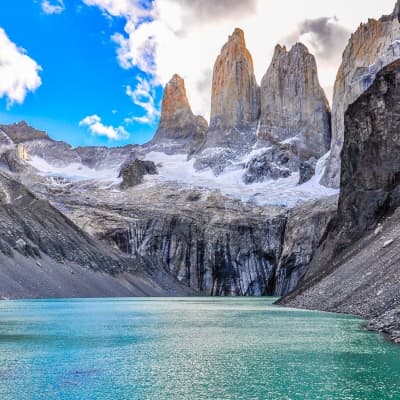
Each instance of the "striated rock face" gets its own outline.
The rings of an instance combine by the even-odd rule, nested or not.
[[[27,168],[27,164],[24,162],[27,160],[27,156],[26,149],[21,145],[17,145],[12,148],[7,150],[0,154],[0,167],[11,172],[17,173],[21,173]]]
[[[341,187],[337,219],[331,234],[331,239],[326,242],[326,250],[330,249],[329,259],[339,251],[360,238],[369,229],[373,228],[382,216],[400,206],[400,121],[399,117],[400,111],[400,61],[395,61],[378,74],[373,86],[348,108],[345,118],[345,138],[342,152],[341,175]]]
[[[125,189],[141,184],[145,175],[153,175],[157,174],[157,168],[153,161],[144,161],[137,159],[130,162],[125,163],[121,168],[119,176],[123,179],[122,183],[120,185],[121,189]]]
[[[400,2],[397,2],[393,13],[378,20],[370,19],[366,24],[362,24],[351,37],[343,55],[343,59],[337,74],[334,90],[332,113],[332,132],[331,153],[325,174],[322,180],[322,184],[332,187],[339,187],[340,181],[340,155],[343,143],[344,129],[344,115],[347,107],[355,101],[372,83],[378,71],[383,67],[400,58],[400,25],[399,20]]]
[[[131,190],[128,197],[125,192],[113,193],[111,203],[109,191],[86,192],[78,200],[73,186],[57,188],[54,198],[47,192],[56,204],[64,209],[72,220],[91,234],[114,246],[135,260],[145,259],[158,270],[162,270],[194,290],[209,295],[263,295],[284,294],[291,285],[295,285],[303,274],[312,253],[324,232],[325,225],[334,209],[328,203],[324,206],[311,203],[298,208],[293,214],[282,208],[264,208],[227,198],[218,193],[195,189],[183,188],[176,184],[157,186],[144,185],[138,190]],[[284,283],[285,278],[290,279],[290,286]],[[293,226],[286,233],[287,226]],[[278,283],[278,265],[280,269]],[[301,228],[295,229],[298,224]]]
[[[300,289],[283,301],[287,304],[291,305],[357,314],[366,317],[376,317],[400,305],[400,271],[399,267],[400,253],[400,232],[399,228],[400,212],[400,59],[386,67],[378,73],[373,85],[354,103],[348,109],[345,116],[345,128],[341,170],[341,188],[337,216],[329,226],[326,237],[316,253]],[[400,325],[398,320],[393,322],[393,326]]]
[[[276,273],[276,281],[274,295],[279,296],[285,295],[295,289],[305,274],[317,248],[326,231],[328,225],[336,215],[337,203],[337,197],[333,196],[298,208],[292,211],[288,219],[283,240],[283,247]]]
[[[298,43],[289,51],[279,45],[275,48],[275,52],[271,64],[261,82],[261,114],[258,138],[271,143],[286,141],[290,140],[295,151],[301,160],[305,160],[311,157],[319,158],[329,150],[330,140],[330,107],[323,90],[319,83],[316,62],[314,57],[303,44]]]
[[[91,297],[108,296],[137,296],[184,295],[192,292],[160,269],[153,275],[151,263],[138,257],[134,260],[100,242],[86,233],[46,200],[41,199],[28,190],[25,186],[4,172],[0,170],[0,296],[11,298]]]
[[[206,146],[216,146],[220,144],[229,146],[241,143],[243,140],[242,135],[252,128],[253,128],[259,116],[260,105],[259,100],[259,89],[255,78],[252,58],[246,47],[244,35],[243,31],[237,28],[229,38],[227,43],[223,47],[215,63],[213,73],[211,107],[210,127],[207,136],[207,141]]]
[[[152,143],[159,143],[165,141],[181,141],[192,142],[192,145],[198,145],[204,140],[208,125],[207,121],[203,117],[194,115],[191,109],[186,93],[184,81],[180,76],[174,75],[165,87],[163,96],[161,117],[158,128]]]

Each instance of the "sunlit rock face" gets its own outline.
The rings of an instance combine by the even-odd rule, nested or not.
[[[351,37],[343,54],[343,59],[337,74],[334,90],[332,113],[332,131],[331,154],[322,183],[331,187],[339,187],[340,181],[340,154],[343,146],[344,126],[344,115],[349,105],[353,103],[362,93],[368,89],[373,82],[378,71],[400,57],[400,25],[399,20],[400,2],[398,1],[392,14],[382,17],[378,20],[371,19],[366,23],[361,25]]]
[[[261,87],[261,111],[260,126],[258,136],[259,140],[271,143],[290,141],[294,151],[303,161],[312,157],[319,158],[328,151],[330,143],[330,107],[324,92],[319,82],[316,62],[314,57],[303,44],[298,43],[289,51],[280,45],[276,46],[274,55],[271,64],[262,80]]]
[[[165,87],[163,99],[161,116],[158,128],[152,143],[158,143],[168,141],[182,141],[200,143],[204,140],[208,125],[207,121],[203,117],[194,115],[187,97],[184,81],[180,76],[175,74]]]
[[[212,88],[210,126],[207,135],[206,147],[214,147],[221,144],[226,145],[235,145],[240,143],[244,140],[248,143],[248,138],[246,134],[251,128],[255,126],[259,115],[260,106],[259,97],[259,89],[255,78],[252,58],[248,50],[247,50],[243,31],[237,28],[229,38],[227,42],[223,47],[214,65]]]

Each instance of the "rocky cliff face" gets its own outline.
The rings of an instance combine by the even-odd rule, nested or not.
[[[271,143],[286,141],[291,141],[293,150],[302,161],[312,157],[319,158],[329,150],[330,142],[330,108],[324,92],[319,83],[316,62],[314,57],[303,44],[298,43],[288,52],[285,47],[277,45],[271,64],[261,82],[261,114],[258,138]]]
[[[51,201],[66,219],[70,218],[97,244],[89,250],[84,241],[68,235],[59,242],[58,253],[68,252],[78,260],[48,256],[56,265],[90,261],[100,240],[104,242],[101,250],[121,264],[120,273],[126,273],[125,265],[143,267],[147,283],[167,292],[179,294],[185,284],[190,293],[214,295],[281,295],[292,289],[302,277],[335,209],[335,200],[303,204],[331,193],[312,182],[309,186],[297,186],[299,168],[301,182],[309,180],[315,169],[316,160],[326,149],[326,127],[329,111],[316,75],[315,60],[301,44],[288,51],[278,52],[264,80],[263,114],[260,121],[260,92],[254,76],[252,59],[246,47],[243,32],[237,28],[222,49],[214,67],[211,120],[209,129],[204,119],[193,115],[186,94],[183,80],[176,74],[165,88],[160,123],[154,140],[143,146],[131,145],[118,148],[94,147],[73,148],[64,142],[57,142],[25,125],[0,127],[0,141],[3,145],[0,167],[12,172],[40,198]],[[6,131],[25,147],[29,156],[26,168],[15,144]],[[52,236],[55,230],[67,228],[54,222],[49,211]],[[74,252],[72,246],[81,246],[82,252]],[[210,169],[215,173],[201,172],[195,169]],[[256,138],[262,119],[264,128]],[[157,165],[158,175],[149,177]],[[106,269],[96,258],[94,264]],[[266,132],[267,124],[271,125],[271,132]],[[305,205],[292,211],[299,204]]]
[[[45,200],[41,199],[28,190],[25,186],[4,172],[0,171],[0,296],[8,298],[66,297],[123,296],[185,294],[190,292],[170,276],[158,270],[155,275],[150,263],[142,259],[133,260],[108,247],[83,231],[64,215]]]
[[[400,25],[399,21],[400,3],[397,2],[393,13],[378,20],[371,19],[366,23],[361,25],[351,37],[343,55],[343,59],[337,74],[334,90],[332,113],[332,131],[331,154],[322,183],[331,187],[339,187],[340,179],[340,155],[343,143],[344,129],[344,115],[347,107],[355,101],[372,83],[378,71],[400,57]]]
[[[335,200],[324,205],[311,203],[298,208],[292,213],[280,208],[264,208],[230,199],[216,192],[186,188],[171,183],[159,186],[143,186],[111,195],[108,191],[98,189],[85,192],[84,196],[77,197],[76,193],[81,190],[72,186],[54,189],[53,195],[46,190],[47,195],[76,223],[88,232],[130,256],[133,260],[144,259],[194,290],[209,295],[282,295],[302,277],[310,257],[323,234],[336,207]],[[302,228],[294,228],[298,223]]]
[[[208,123],[203,117],[194,115],[191,109],[186,93],[184,81],[180,76],[174,75],[165,87],[162,104],[162,110],[159,125],[154,138],[151,143],[156,144],[167,141],[177,142],[185,142],[189,147],[194,148],[203,142],[208,127]]]
[[[16,144],[25,142],[30,140],[39,139],[50,139],[46,132],[41,131],[35,129],[30,126],[24,121],[19,121],[21,122],[15,124],[9,125],[0,125],[0,129]]]
[[[337,216],[328,227],[326,239],[317,251],[300,289],[284,300],[285,304],[358,314],[367,317],[376,317],[400,306],[399,234],[400,175],[400,61],[396,61],[379,72],[372,86],[354,103],[348,108],[345,118],[345,130],[341,169],[341,189]]]
[[[243,143],[248,144],[248,131],[254,128],[259,115],[260,106],[259,97],[259,89],[255,78],[252,57],[247,49],[243,31],[237,28],[229,38],[227,43],[223,47],[214,65],[212,88],[210,125],[207,135],[206,147],[214,147],[220,144],[227,146]]]

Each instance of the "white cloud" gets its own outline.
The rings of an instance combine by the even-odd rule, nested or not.
[[[141,77],[138,77],[138,83],[134,90],[128,85],[126,88],[126,93],[132,100],[134,104],[140,107],[144,110],[145,114],[139,117],[135,116],[135,117],[126,118],[124,122],[129,123],[135,121],[144,124],[152,124],[156,119],[159,115],[159,112],[155,106],[155,92],[151,85],[149,81]]]
[[[4,30],[0,27],[0,98],[7,97],[7,106],[10,107],[15,103],[23,104],[26,96],[29,91],[34,91],[40,86],[42,82],[39,74],[42,69],[38,63],[27,55],[25,50],[19,47],[11,41]]]
[[[155,0],[144,7],[141,0],[83,0],[85,4],[98,7],[105,13],[112,17],[116,16],[125,18],[126,22],[123,32],[116,32],[112,37],[117,46],[117,59],[123,68],[137,67],[144,72],[153,76],[152,85],[166,84],[174,73],[178,73],[185,78],[186,87],[193,110],[208,117],[210,107],[211,87],[211,72],[214,62],[229,34],[237,27],[241,27],[245,32],[247,45],[253,56],[256,76],[259,83],[267,69],[277,43],[290,45],[289,39],[306,20],[326,18],[333,21],[348,31],[354,31],[362,21],[391,12],[394,5],[394,0],[382,0],[378,2],[367,2],[363,0],[338,0],[334,1],[308,0],[304,2],[289,0],[181,0]],[[339,48],[326,59],[320,49],[315,47],[321,43],[315,40],[315,36],[305,34],[301,37],[316,55],[320,73],[320,81],[330,95],[343,50]]]
[[[48,0],[43,0],[41,4],[42,10],[44,13],[49,15],[54,14],[61,14],[65,9],[64,1],[62,0],[52,0],[55,2],[52,2]]]
[[[79,126],[84,126],[88,127],[90,131],[93,135],[100,136],[104,136],[112,140],[119,140],[128,138],[129,136],[128,132],[126,131],[124,127],[120,126],[119,127],[107,126],[102,123],[101,118],[97,115],[92,115],[86,117],[80,121]]]

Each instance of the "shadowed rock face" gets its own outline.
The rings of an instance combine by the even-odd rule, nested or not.
[[[165,272],[147,260],[139,258],[132,260],[86,233],[48,202],[37,197],[19,182],[4,172],[0,172],[0,295],[9,298],[68,297],[170,295],[179,295],[191,293],[190,291]]]
[[[144,161],[137,159],[130,162],[125,163],[121,168],[120,172],[119,177],[122,177],[123,180],[120,186],[122,190],[141,184],[145,175],[153,175],[157,174],[157,168],[153,161]]]
[[[326,238],[317,251],[300,289],[284,300],[285,304],[358,314],[367,317],[374,317],[400,306],[400,271],[399,267],[400,253],[399,239],[400,196],[400,59],[386,67],[378,73],[373,85],[354,103],[348,109],[345,116],[345,129],[341,168],[341,190],[337,215],[328,228]],[[370,327],[377,329],[389,329],[385,315],[381,324],[378,317]],[[392,323],[394,328],[400,326],[400,319]],[[399,316],[398,312],[392,312],[391,316]],[[396,338],[400,339],[399,331]]]
[[[244,35],[243,31],[237,28],[229,38],[227,43],[223,47],[215,63],[213,73],[211,107],[210,127],[207,136],[207,146],[212,146],[221,143],[226,144],[240,142],[240,131],[249,130],[256,122],[259,116],[260,105],[259,102],[259,89],[255,78],[252,58],[246,47]]]
[[[391,64],[378,74],[373,86],[348,108],[345,118],[345,136],[342,154],[341,177],[341,188],[338,211],[338,216],[331,234],[331,241],[327,241],[332,249],[332,256],[361,237],[368,229],[373,228],[379,219],[390,211],[400,206],[400,60]]]
[[[144,259],[159,271],[163,271],[194,290],[210,295],[282,295],[302,277],[310,259],[324,232],[336,208],[336,201],[305,204],[292,212],[279,208],[263,208],[230,199],[218,193],[196,189],[184,188],[176,184],[171,183],[160,186],[144,185],[128,192],[114,192],[111,198],[109,191],[97,190],[77,199],[76,192],[69,187],[57,188],[53,195],[47,191],[48,196],[57,204],[63,207],[70,218],[89,233],[126,253],[134,261]],[[277,276],[278,265],[280,270],[278,285]],[[283,259],[283,245],[285,250]]]
[[[326,171],[321,183],[331,187],[339,187],[340,181],[340,155],[343,143],[344,131],[344,114],[349,105],[355,101],[362,93],[366,91],[373,82],[378,71],[400,57],[400,26],[399,19],[400,3],[398,0],[392,15],[383,16],[379,20],[371,19],[366,23],[361,25],[351,37],[343,55],[343,59],[338,71],[334,87],[332,114],[332,131],[331,154],[327,164]]]
[[[272,143],[291,140],[301,160],[305,160],[311,157],[319,158],[329,150],[330,140],[330,108],[324,92],[319,83],[316,62],[314,57],[303,44],[298,43],[288,52],[285,47],[277,46],[271,64],[262,80],[261,87],[261,114],[258,138]]]
[[[161,116],[158,128],[152,143],[159,143],[167,140],[172,141],[190,141],[194,144],[199,144],[204,140],[206,131],[208,127],[207,121],[203,117],[194,115],[191,109],[186,93],[184,81],[180,76],[174,75],[165,87],[163,99]]]

